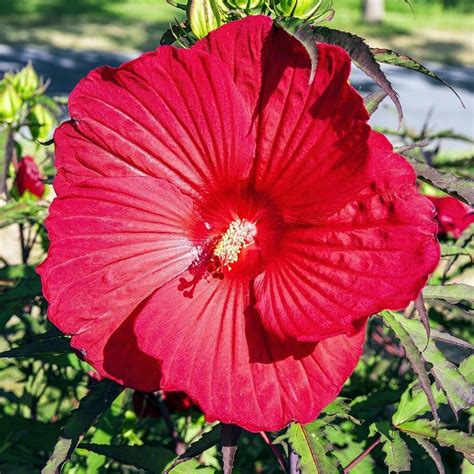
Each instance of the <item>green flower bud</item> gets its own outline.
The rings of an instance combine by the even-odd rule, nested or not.
[[[17,117],[17,115],[22,105],[22,101],[20,97],[13,86],[8,82],[2,81],[0,84],[0,122],[12,123]]]
[[[231,7],[236,8],[243,10],[249,9],[251,10],[259,7],[263,5],[264,4],[264,0],[227,0],[227,2]]]
[[[33,138],[37,139],[41,141],[46,141],[50,137],[51,131],[55,124],[55,119],[51,112],[47,108],[40,104],[35,104],[32,108],[27,118],[27,122]]]
[[[28,99],[38,90],[41,85],[40,79],[30,62],[27,65],[14,76],[13,75],[12,81],[17,91],[23,99]]]
[[[295,18],[308,19],[312,17],[321,6],[322,0],[281,0],[279,6],[281,13],[285,16],[290,16]]]
[[[188,18],[190,27],[193,33],[200,39],[206,36],[211,31],[219,27],[223,23],[222,14],[225,8],[220,2],[219,0],[190,0],[188,7]]]

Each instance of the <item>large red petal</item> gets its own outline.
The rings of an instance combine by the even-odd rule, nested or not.
[[[196,44],[194,48],[209,52],[227,64],[237,86],[252,110],[257,138],[256,161],[254,171],[254,178],[257,190],[271,196],[287,221],[309,222],[315,221],[340,209],[372,180],[371,168],[368,163],[367,140],[369,134],[368,117],[361,96],[349,85],[350,57],[340,48],[318,42],[317,68],[314,83],[309,84],[311,66],[308,54],[300,42],[272,24],[267,17],[251,17],[221,27]]]
[[[103,367],[103,348],[110,336],[137,307],[154,291],[187,269],[195,257],[195,249],[187,234],[194,217],[193,202],[165,180],[148,177],[100,178],[85,179],[79,184],[70,184],[61,172],[54,183],[59,195],[52,204],[47,226],[52,243],[46,261],[37,268],[42,280],[44,294],[49,302],[48,318],[64,332],[73,335],[72,345],[82,351],[84,355],[102,375],[111,376]],[[120,351],[129,355],[124,359],[118,358],[125,368],[127,359],[132,365],[134,348],[122,343],[126,338],[120,337]]]
[[[278,430],[294,419],[304,424],[316,418],[320,411],[338,395],[343,384],[353,371],[361,355],[365,328],[352,336],[340,336],[317,343],[281,342],[267,335],[261,324],[259,316],[250,306],[250,288],[247,280],[235,278],[197,282],[191,297],[186,297],[179,289],[183,283],[175,280],[159,290],[143,307],[135,322],[135,331],[140,349],[161,361],[162,389],[185,391],[201,408],[209,421],[218,420],[227,423],[234,423],[251,431]]]
[[[247,105],[236,89],[228,70],[220,60],[202,52],[176,49],[172,47],[162,47],[157,51],[146,54],[117,68],[104,67],[94,70],[76,86],[69,99],[69,110],[73,120],[62,125],[55,134],[56,154],[56,165],[79,180],[86,176],[115,176],[146,175],[168,179],[185,192],[200,194],[206,188],[235,183],[248,176],[255,145],[250,132],[250,115]]]
[[[439,246],[435,238],[436,224],[433,220],[433,207],[429,201],[417,193],[413,168],[401,157],[393,153],[391,146],[382,135],[373,133],[370,142],[376,164],[377,183],[339,212],[317,226],[289,230],[283,238],[279,255],[266,265],[265,272],[257,277],[255,284],[257,305],[267,329],[281,338],[291,337],[300,340],[315,341],[339,334],[353,332],[365,318],[383,309],[402,309],[417,297],[439,260]]]

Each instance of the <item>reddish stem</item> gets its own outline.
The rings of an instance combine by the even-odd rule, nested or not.
[[[285,462],[284,458],[282,454],[278,449],[272,442],[264,431],[260,431],[260,435],[265,442],[270,448],[274,454],[283,472],[286,472]]]
[[[351,469],[352,469],[368,455],[381,441],[381,439],[379,438],[375,441],[365,450],[358,456],[345,468],[344,469],[344,473],[349,473]]]

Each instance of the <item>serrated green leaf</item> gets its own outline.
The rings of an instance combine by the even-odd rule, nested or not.
[[[456,283],[458,284],[450,284],[442,286],[434,285],[427,285],[423,291],[423,294],[426,299],[440,299],[454,304],[464,302],[474,303],[474,287],[466,284]]]
[[[418,178],[451,195],[470,205],[471,207],[474,206],[474,183],[472,180],[459,177],[447,172],[441,172],[425,163],[418,161],[418,159],[407,154],[402,155],[412,164],[417,174]]]
[[[443,428],[436,430],[432,422],[431,421],[424,419],[404,423],[398,426],[399,430],[412,434],[418,435],[422,437],[431,439],[444,446],[451,447],[472,459],[474,455],[474,438],[465,432],[456,430]]]
[[[42,472],[42,474],[55,474],[61,470],[65,463],[69,460],[80,440],[94,424],[98,420],[101,415],[109,409],[113,402],[124,389],[114,382],[106,379],[101,381],[92,387],[89,393],[81,400],[78,408],[74,410],[62,429],[61,434],[55,446],[52,454]]]
[[[403,117],[402,109],[397,94],[381,69],[369,47],[361,37],[345,32],[322,26],[317,26],[313,28],[313,40],[336,45],[346,50],[355,65],[376,82],[381,89],[387,93],[395,105],[398,113],[400,123]]]
[[[471,385],[474,384],[474,355],[472,355],[467,358],[463,360],[459,367],[459,371]]]
[[[299,462],[298,467],[303,474],[333,474],[341,472],[341,468],[336,458],[331,454],[331,450],[324,433],[319,420],[307,425],[303,425],[296,423],[291,423],[287,430],[286,437],[294,451],[299,457]]]
[[[423,352],[423,359],[432,365],[431,372],[435,378],[438,385],[442,390],[446,396],[448,402],[455,413],[462,409],[470,407],[474,403],[471,386],[459,372],[456,366],[446,359],[445,355],[438,349],[433,341],[428,341],[422,324],[418,321],[400,317],[399,322],[410,335],[419,350]]]
[[[401,472],[410,471],[411,461],[410,452],[406,443],[401,437],[399,431],[392,430],[389,437],[382,436],[382,449],[386,456],[385,461],[389,471],[397,473]]]
[[[410,437],[414,439],[428,454],[435,464],[440,474],[445,474],[444,466],[440,455],[436,447],[431,443],[427,439],[413,433],[407,433]]]
[[[166,467],[177,456],[172,451],[158,446],[133,446],[121,445],[123,446],[86,443],[81,443],[78,448],[87,450],[97,454],[105,456],[119,462],[124,465],[133,466],[139,469],[143,469],[150,473],[160,474],[164,471]]]
[[[0,353],[0,358],[14,358],[33,357],[46,354],[64,354],[73,352],[73,350],[70,346],[70,339],[65,336],[54,329],[42,334],[37,335],[28,339],[28,341],[16,348]]]
[[[403,55],[389,49],[371,48],[372,53],[377,61],[396,66],[412,70],[428,76],[447,86],[458,98],[462,105],[465,107],[461,98],[454,88],[439,76],[409,56]]]
[[[405,320],[404,316],[394,312],[388,311],[384,311],[382,314],[384,319],[397,336],[404,347],[406,355],[419,379],[419,382],[423,391],[426,396],[434,418],[438,424],[439,422],[439,417],[437,413],[436,405],[429,378],[426,370],[425,363],[421,355],[420,350],[415,343],[411,335],[404,327],[401,323]]]
[[[396,426],[407,421],[412,420],[431,410],[425,394],[416,381],[415,380],[403,393],[397,408],[392,418],[392,423]],[[431,388],[434,400],[437,405],[448,403],[443,393],[433,384]]]

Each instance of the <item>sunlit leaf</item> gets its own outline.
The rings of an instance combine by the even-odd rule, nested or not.
[[[432,422],[431,421],[424,419],[404,423],[398,426],[400,430],[408,433],[418,435],[422,437],[431,439],[444,446],[451,447],[472,459],[474,455],[474,438],[465,432],[457,430],[443,428],[436,430]]]
[[[425,163],[420,161],[415,158],[405,154],[403,156],[412,164],[417,174],[418,178],[428,183],[445,192],[450,194],[468,204],[474,207],[474,182],[471,180],[459,177],[447,172],[441,172]]]
[[[423,296],[427,299],[437,299],[446,301],[453,304],[465,301],[466,302],[474,303],[474,287],[466,284],[456,283],[458,284],[452,284],[441,286],[431,285],[427,285],[423,291]]]
[[[395,430],[391,430],[389,437],[383,436],[382,439],[382,449],[385,454],[385,461],[389,471],[397,473],[401,472],[410,471],[411,460],[410,452],[406,443],[401,437],[399,432]]]
[[[467,408],[473,404],[473,395],[471,386],[458,370],[454,364],[447,360],[444,354],[438,349],[433,341],[428,341],[422,325],[419,321],[400,317],[399,322],[410,335],[419,350],[423,350],[423,359],[432,365],[431,372],[435,378],[437,384],[444,392],[449,404],[456,415],[459,410]]]
[[[286,437],[295,452],[299,457],[299,461],[298,468],[305,474],[331,474],[340,472],[341,468],[336,458],[332,455],[330,447],[326,438],[320,421],[317,420],[309,425],[303,425],[296,423],[291,423],[287,430]]]
[[[437,423],[439,423],[439,417],[437,413],[436,405],[431,387],[431,385],[425,365],[425,363],[421,355],[420,350],[415,343],[411,334],[407,332],[407,331],[401,323],[405,318],[401,315],[397,313],[388,311],[383,311],[383,317],[384,319],[397,336],[405,349],[406,355],[419,379],[420,384],[426,396],[432,412],[433,416]]]
[[[387,49],[371,48],[372,53],[377,61],[392,65],[409,69],[426,75],[440,82],[449,88],[456,95],[463,106],[465,106],[461,98],[454,88],[439,76],[415,60],[408,56],[400,54],[394,51]]]

